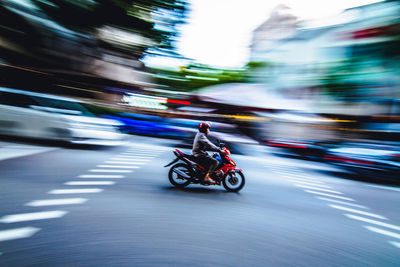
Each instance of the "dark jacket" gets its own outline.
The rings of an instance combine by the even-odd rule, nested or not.
[[[211,142],[209,141],[205,133],[198,132],[195,137],[194,140],[193,146],[192,153],[195,157],[204,156],[208,156],[207,152],[205,151],[220,151],[220,149],[215,145]]]

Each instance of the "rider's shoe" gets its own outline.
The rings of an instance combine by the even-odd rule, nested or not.
[[[212,180],[208,174],[207,174],[204,179],[204,183],[216,184],[214,183],[216,183],[213,179]]]

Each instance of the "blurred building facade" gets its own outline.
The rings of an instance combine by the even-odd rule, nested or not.
[[[276,20],[286,30],[271,41],[267,43],[258,35],[268,35],[268,32],[262,32],[260,27],[254,31],[253,43],[251,47],[252,61],[262,61],[267,63],[253,74],[253,81],[266,83],[271,90],[292,98],[312,98],[321,101],[325,99],[347,102],[374,101],[387,101],[400,97],[400,70],[399,61],[400,53],[398,49],[400,38],[400,1],[387,1],[348,9],[328,21],[318,21],[319,25],[313,26],[304,22],[298,27],[288,27],[288,20]],[[273,14],[263,25],[268,24],[275,15]],[[322,108],[318,111],[325,112],[326,110]],[[295,22],[293,17],[290,22]]]

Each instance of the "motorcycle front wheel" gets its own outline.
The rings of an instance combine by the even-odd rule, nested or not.
[[[230,172],[227,174],[226,174],[222,181],[224,187],[227,191],[232,192],[237,192],[239,191],[244,187],[245,183],[245,178],[242,172],[236,172],[238,173]]]
[[[178,163],[174,165],[173,165],[170,170],[168,176],[169,180],[171,184],[178,188],[183,188],[190,184],[190,180],[188,180],[178,173],[180,172],[185,174],[190,177],[192,177],[192,171],[188,166],[187,164],[182,163]]]

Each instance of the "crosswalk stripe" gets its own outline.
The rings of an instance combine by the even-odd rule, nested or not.
[[[295,186],[308,189],[316,190],[324,192],[332,193],[341,195],[344,194],[338,191],[328,189],[320,188],[316,186],[312,186],[297,184],[295,184]]]
[[[327,188],[332,188],[332,187],[327,185],[314,183],[312,182],[305,181],[292,179],[289,178],[288,180],[294,183],[296,183],[308,185],[320,187]]]
[[[388,219],[383,216],[376,214],[363,211],[357,210],[351,208],[335,205],[333,204],[329,204],[330,207],[337,209],[343,210],[349,212],[355,213],[372,217],[382,219],[386,219],[384,220]]]
[[[116,183],[113,181],[71,181],[69,182],[64,183],[65,185],[69,185],[73,186],[78,185],[112,185]]]
[[[369,208],[362,205],[351,203],[350,203],[343,201],[322,197],[318,197],[317,195],[317,198],[323,200],[335,203],[346,205],[359,208],[368,209],[369,209]]]
[[[112,158],[109,160],[116,161],[137,161],[136,159],[132,159],[120,158]],[[142,165],[147,164],[147,162],[136,162],[137,165]]]
[[[135,165],[136,163],[137,162],[127,161],[105,161],[105,163],[110,164],[130,164]]]
[[[321,192],[314,191],[310,190],[303,190],[306,192],[313,194],[325,196],[329,197],[336,198],[349,201],[354,201],[354,199],[346,197],[334,195]]]
[[[105,189],[93,188],[89,188],[85,189],[57,189],[49,191],[48,194],[74,194],[91,193],[99,193],[103,191]]]
[[[371,226],[363,226],[367,229],[371,231],[395,238],[400,239],[400,234],[395,233],[388,231],[378,228]]]
[[[126,166],[122,165],[97,165],[97,167],[102,168],[118,168],[120,169],[124,168],[128,169],[132,169],[141,168],[138,166],[134,166],[130,165],[128,166],[124,165]]]
[[[398,248],[400,248],[400,242],[392,241],[390,241],[388,242]]]
[[[350,214],[345,214],[345,216],[349,217],[349,218],[362,221],[373,224],[381,226],[395,230],[400,231],[400,227],[395,225],[390,224],[378,221],[367,218],[362,217]]]
[[[80,175],[77,177],[82,178],[103,178],[118,179],[126,177],[123,175],[107,175],[95,174],[91,174],[89,175]]]
[[[67,213],[69,213],[66,211],[56,210],[54,211],[37,212],[29,213],[17,214],[7,215],[0,218],[0,223],[12,223],[24,221],[40,220],[45,219],[49,219],[58,218],[63,216]]]
[[[13,229],[5,230],[0,231],[0,241],[5,241],[12,240],[16,239],[27,238],[33,235],[42,229],[34,227],[24,227],[22,228],[17,228]]]
[[[87,201],[87,199],[85,198],[70,198],[68,199],[53,199],[39,200],[35,200],[27,203],[26,206],[38,207],[39,206],[49,206],[60,205],[64,205],[81,204]]]
[[[110,173],[130,173],[133,171],[129,170],[124,170],[112,169],[114,170],[106,169],[92,169],[88,171],[91,172],[95,172]]]

